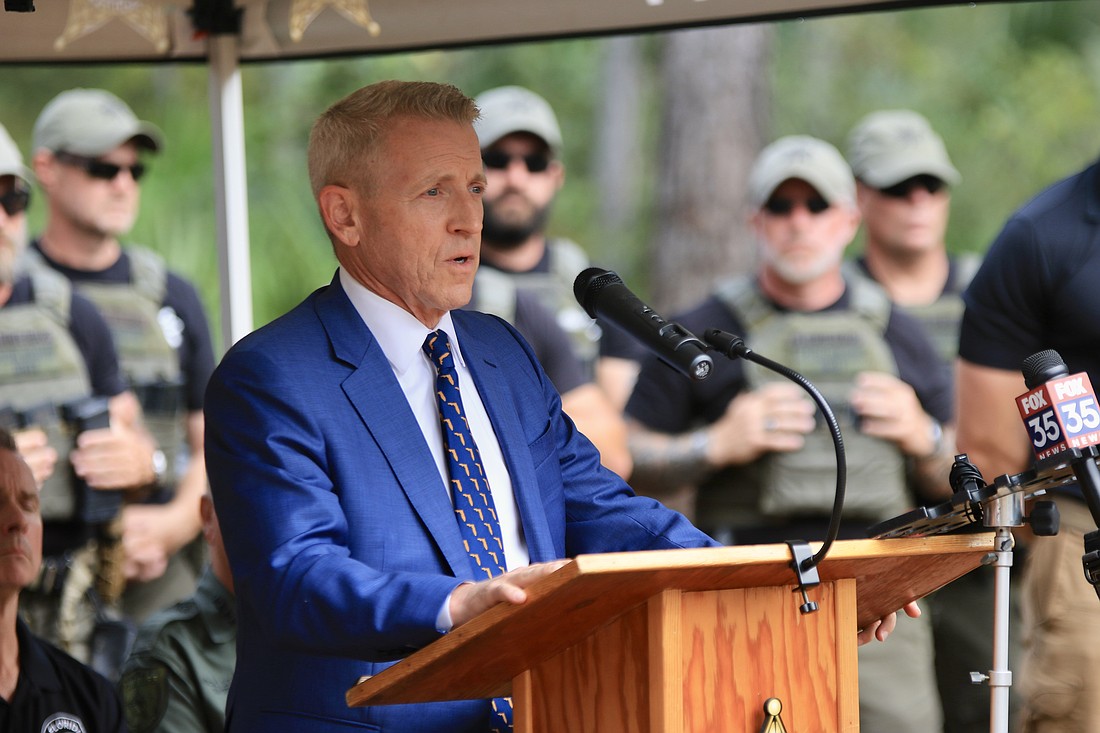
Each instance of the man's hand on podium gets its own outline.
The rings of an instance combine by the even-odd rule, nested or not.
[[[880,619],[858,633],[857,644],[863,645],[875,639],[885,641],[896,625],[896,611]],[[902,609],[910,618],[916,618],[920,616],[922,611],[914,600],[908,603]]]
[[[521,605],[527,601],[526,588],[567,564],[569,560],[560,560],[551,562],[534,564],[516,569],[484,581],[459,585],[452,593],[450,600],[450,611],[454,629],[458,627],[497,604],[506,603]]]

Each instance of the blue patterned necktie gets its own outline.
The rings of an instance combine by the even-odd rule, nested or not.
[[[507,572],[498,517],[480,455],[469,426],[461,400],[458,376],[452,355],[448,335],[441,329],[428,334],[422,348],[437,370],[436,395],[442,428],[455,515],[476,578],[489,578]],[[495,698],[493,702],[493,733],[512,730],[512,708],[510,698]]]

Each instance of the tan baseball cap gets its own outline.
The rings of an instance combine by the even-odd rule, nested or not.
[[[962,178],[950,160],[943,140],[932,128],[927,119],[915,111],[900,109],[878,111],[865,116],[851,131],[848,138],[848,159],[855,176],[860,180],[876,188],[885,188],[921,174],[932,175],[955,186]]]
[[[153,152],[159,151],[163,144],[163,135],[155,125],[138,119],[126,103],[106,90],[76,88],[61,93],[45,106],[36,121],[33,132],[34,150],[45,149],[93,157],[105,154],[131,140],[140,147]]]
[[[851,170],[837,149],[832,145],[820,139],[803,135],[794,135],[778,139],[763,149],[757,157],[750,174],[748,183],[750,202],[755,208],[761,207],[785,180],[798,179],[808,183],[831,204],[842,202],[852,204],[855,200],[855,185]]]
[[[10,175],[20,178],[30,186],[31,180],[31,172],[25,167],[21,153],[8,132],[4,126],[0,123],[0,176]]]
[[[549,146],[555,157],[560,157],[563,147],[561,131],[556,117],[549,103],[539,95],[525,88],[517,86],[504,86],[485,91],[474,100],[481,113],[474,125],[482,149],[487,148],[507,135],[519,132],[527,132],[542,138]]]

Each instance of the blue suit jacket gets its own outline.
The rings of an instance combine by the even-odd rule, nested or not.
[[[206,461],[235,581],[239,609],[238,662],[229,698],[227,731],[286,731],[386,730],[404,733],[488,730],[488,705],[485,700],[348,709],[343,695],[356,681],[437,638],[436,617],[450,591],[462,580],[473,580],[447,493],[425,440],[383,352],[335,279],[282,318],[248,336],[230,350],[212,377],[206,396]],[[715,544],[680,516],[654,501],[635,496],[620,478],[600,466],[598,452],[561,411],[560,399],[524,340],[505,321],[479,313],[452,313],[464,355],[494,427],[512,479],[524,535],[532,563],[592,552],[674,548]]]

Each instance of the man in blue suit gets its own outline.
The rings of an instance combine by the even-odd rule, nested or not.
[[[343,694],[351,685],[499,603],[523,604],[528,586],[560,567],[560,559],[582,553],[708,546],[716,544],[678,514],[633,493],[619,477],[601,467],[597,451],[562,412],[560,399],[524,340],[504,320],[458,309],[468,301],[478,263],[485,177],[473,121],[478,112],[472,101],[451,86],[416,82],[382,82],[354,92],[321,115],[310,136],[309,167],[312,188],[341,268],[332,281],[286,315],[239,342],[225,357],[209,384],[206,401],[208,470],[236,585],[239,612],[238,663],[228,702],[227,731],[489,731],[491,702],[486,700],[347,709]],[[451,482],[436,398],[436,370],[421,346],[436,329],[446,332],[465,412],[491,487],[508,572],[487,579],[471,565],[448,488]],[[892,615],[877,628],[880,639],[892,628]]]

